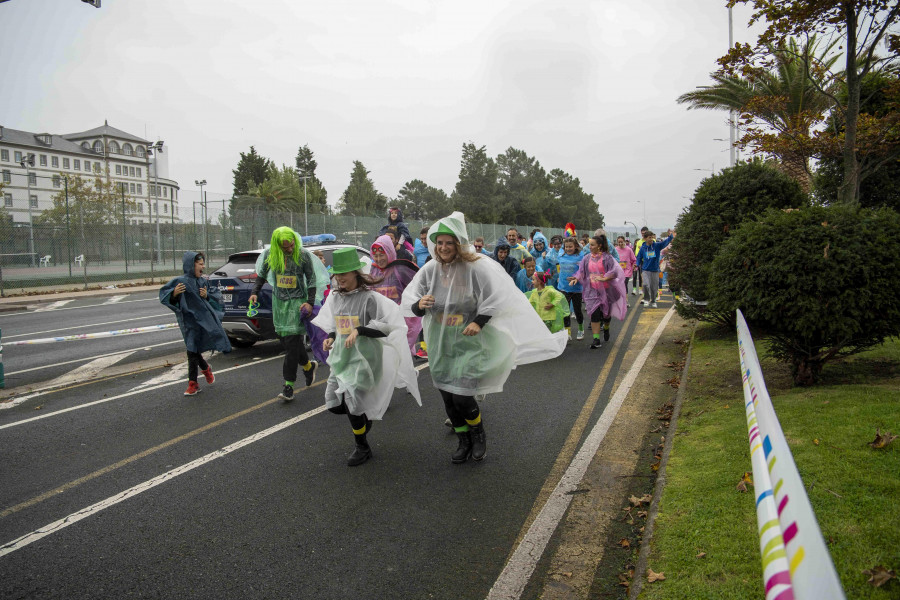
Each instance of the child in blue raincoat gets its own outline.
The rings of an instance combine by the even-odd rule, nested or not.
[[[175,278],[162,287],[159,293],[160,302],[174,312],[184,339],[188,358],[188,388],[183,394],[190,397],[200,391],[197,381],[198,377],[198,370],[202,372],[208,384],[212,384],[215,379],[210,366],[202,356],[202,351],[215,350],[226,353],[231,351],[231,345],[220,321],[224,315],[224,306],[220,290],[210,286],[208,280],[202,277],[205,264],[204,254],[191,251],[184,254],[183,263],[184,275]]]

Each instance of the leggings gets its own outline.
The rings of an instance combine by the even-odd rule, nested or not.
[[[473,421],[480,415],[480,409],[474,397],[455,394],[442,390],[439,390],[445,405],[446,413],[450,420],[454,428],[466,426],[466,420]]]
[[[286,382],[292,382],[296,381],[298,365],[305,365],[310,361],[306,350],[303,335],[299,335],[282,336],[282,343],[285,350],[285,356],[283,364],[283,377]]]
[[[187,351],[188,365],[188,372],[189,380],[196,383],[198,378],[198,368],[204,371],[210,367],[203,357],[201,353],[191,352],[193,351]]]
[[[582,310],[582,294],[579,292],[563,292],[564,295],[567,301],[572,303],[574,313],[578,324],[581,325],[584,320]],[[570,316],[566,316],[564,319],[564,326],[568,328],[571,324]]]
[[[352,428],[357,431],[367,427],[368,420],[366,414],[358,415],[349,414],[349,410],[344,399],[342,399],[342,405],[327,409],[334,414],[347,414]]]
[[[640,267],[635,266],[633,274],[633,281],[632,286],[636,289],[640,286],[642,286],[642,280],[641,271]]]
[[[611,322],[611,317],[603,314],[602,306],[598,306],[593,312],[590,316],[590,323],[602,323],[606,324]]]

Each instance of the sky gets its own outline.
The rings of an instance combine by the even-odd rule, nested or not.
[[[231,196],[234,167],[250,146],[279,165],[293,166],[298,147],[308,144],[318,162],[317,173],[333,206],[347,186],[355,159],[364,163],[377,190],[393,199],[408,180],[419,179],[450,194],[457,183],[463,144],[473,142],[495,157],[513,146],[536,158],[548,172],[556,167],[580,179],[583,189],[594,196],[608,227],[622,229],[625,221],[660,229],[672,226],[703,178],[729,165],[727,112],[688,110],[674,101],[680,95],[708,82],[717,60],[728,48],[728,13],[724,0],[485,1],[363,0],[103,0],[99,10],[78,0],[10,0],[0,3],[0,126],[34,132],[73,133],[108,124],[136,135],[165,142],[170,177],[179,182],[181,205],[200,198],[195,180],[206,179],[209,199]],[[737,6],[733,16],[735,42],[753,42],[747,7]]]

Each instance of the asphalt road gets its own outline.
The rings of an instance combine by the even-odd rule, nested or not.
[[[591,418],[594,422],[605,407],[628,345],[647,341],[633,335],[640,320],[660,320],[668,303],[656,310],[636,309],[634,319],[613,323],[613,339],[600,350],[588,350],[589,338],[572,344],[560,358],[514,370],[502,394],[488,396],[482,407],[488,442],[487,458],[482,463],[450,464],[456,439],[444,425],[444,407],[425,367],[420,371],[421,408],[403,391],[396,392],[390,409],[369,435],[375,457],[357,469],[345,466],[354,441],[347,419],[322,410],[326,365],[312,388],[299,391],[293,404],[280,403],[280,346],[271,342],[210,359],[218,380],[195,397],[186,398],[183,365],[162,368],[156,362],[182,352],[178,330],[105,339],[4,348],[8,387],[37,388],[111,352],[133,352],[84,381],[53,391],[19,394],[17,405],[0,410],[0,598],[484,598],[500,574],[542,487],[606,361],[616,361]],[[0,316],[4,342],[151,325],[173,320],[149,293],[131,295],[112,304],[85,298],[51,310]],[[620,355],[608,355],[617,336],[624,336]]]

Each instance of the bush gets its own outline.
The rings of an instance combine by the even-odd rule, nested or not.
[[[892,337],[900,336],[900,297],[893,285],[900,271],[897,241],[900,237],[900,214],[890,209],[862,209],[842,206],[812,207],[791,211],[769,210],[758,220],[745,223],[724,242],[712,264],[710,308],[715,311],[731,311],[740,308],[748,321],[768,335],[769,352],[778,359],[792,363],[795,385],[815,384],[826,361],[861,351]]]
[[[809,205],[808,197],[797,182],[781,172],[757,160],[749,163],[741,163],[718,174],[705,179],[696,190],[690,206],[679,216],[676,227],[678,235],[673,241],[669,257],[669,281],[671,289],[682,290],[696,300],[708,300],[708,285],[713,260],[720,246],[742,222],[771,208],[797,208]]]

